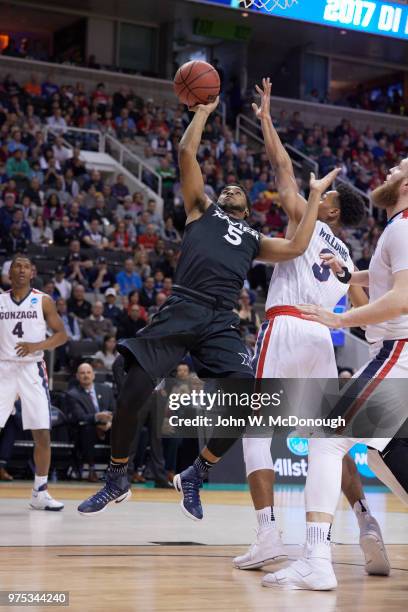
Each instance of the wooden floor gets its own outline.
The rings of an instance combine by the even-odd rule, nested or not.
[[[240,571],[232,568],[231,558],[243,551],[252,539],[253,517],[249,504],[248,493],[240,491],[205,491],[206,522],[200,525],[184,518],[179,510],[174,492],[138,488],[133,497],[134,503],[125,504],[92,519],[79,517],[75,511],[77,500],[87,497],[96,487],[62,486],[52,488],[54,495],[66,503],[65,511],[55,514],[27,510],[27,496],[30,490],[29,483],[22,484],[0,485],[0,590],[58,590],[70,592],[70,611],[187,611],[191,612],[254,611],[258,610],[331,612],[338,611],[401,611],[407,608],[408,582],[408,515],[400,503],[389,494],[380,491],[368,495],[370,505],[382,525],[393,570],[389,579],[365,576],[362,558],[357,542],[355,519],[342,502],[336,523],[334,558],[339,587],[336,592],[320,593],[284,591],[264,588],[259,584],[264,571]],[[277,495],[284,528],[284,538],[289,556],[295,558],[300,555],[299,539],[303,531],[301,491],[286,489]],[[284,566],[282,562],[267,569],[273,570]]]

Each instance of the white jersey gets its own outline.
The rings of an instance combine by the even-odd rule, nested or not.
[[[342,264],[351,272],[355,269],[347,247],[339,238],[335,236],[327,224],[317,221],[313,235],[307,250],[300,256],[289,261],[278,263],[275,267],[270,284],[266,304],[266,311],[272,307],[286,305],[295,306],[301,304],[314,304],[332,310],[349,289],[349,285],[340,282],[327,266],[322,266],[322,261],[320,255],[323,252],[335,254]]]
[[[28,342],[32,343],[44,341],[46,338],[46,323],[44,317],[42,303],[43,298],[46,294],[36,290],[32,289],[28,295],[20,302],[16,302],[12,297],[10,290],[0,295],[0,361],[35,362],[41,361],[43,357],[43,351],[38,351],[30,354],[25,357],[18,357],[15,349],[17,342]]]
[[[393,288],[393,275],[400,271],[408,269],[408,209],[398,214],[389,222],[379,240],[369,266],[369,283],[370,303],[380,298]],[[379,324],[367,326],[366,335],[368,342],[374,342],[385,340],[395,340],[408,338],[408,315],[401,316]]]

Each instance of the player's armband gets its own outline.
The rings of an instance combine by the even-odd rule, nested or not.
[[[336,274],[337,279],[342,283],[347,284],[348,284],[350,280],[352,275],[347,268],[343,266],[342,268],[343,272],[341,273]]]

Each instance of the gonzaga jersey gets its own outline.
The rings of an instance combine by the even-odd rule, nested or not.
[[[33,289],[21,302],[16,302],[13,298],[10,290],[0,295],[0,361],[36,362],[41,361],[43,357],[43,351],[39,351],[30,354],[25,357],[18,357],[16,351],[15,347],[18,342],[28,342],[32,343],[44,341],[46,337],[46,324],[43,313],[42,306],[42,299],[46,294]]]
[[[226,214],[218,205],[211,204],[199,219],[186,225],[182,244],[180,257],[175,276],[175,283],[194,290],[213,296],[222,298],[227,302],[231,302],[231,309],[236,304],[251,264],[258,254],[260,246],[260,234],[249,226],[244,220],[235,219]]]
[[[393,288],[393,274],[403,270],[408,270],[408,210],[399,213],[389,221],[377,244],[375,251],[371,259],[369,269],[369,283],[370,303],[380,298]],[[369,325],[366,329],[366,336],[369,343],[384,340],[408,339],[408,315],[402,315],[394,319],[375,325]]]
[[[349,285],[339,282],[328,266],[322,266],[321,253],[333,253],[351,273],[355,269],[347,247],[340,239],[335,236],[327,224],[317,221],[313,235],[309,245],[304,254],[292,260],[279,263],[275,266],[268,293],[266,305],[266,310],[272,307],[283,305],[314,304],[332,310],[343,296],[347,293]]]

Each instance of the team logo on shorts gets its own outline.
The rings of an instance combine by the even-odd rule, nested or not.
[[[251,367],[251,363],[252,359],[250,355],[246,353],[239,353],[239,355],[241,358],[242,359],[241,364],[242,365],[246,366]]]
[[[300,456],[304,456],[308,455],[308,438],[288,437],[287,440],[287,446],[290,451],[294,454]]]
[[[37,297],[32,297],[30,301],[30,306],[35,306],[38,302],[39,301]]]

